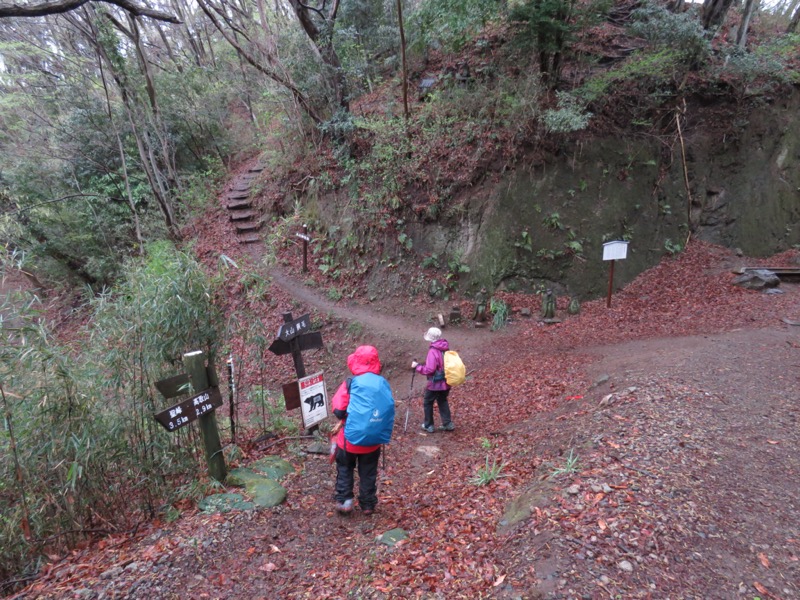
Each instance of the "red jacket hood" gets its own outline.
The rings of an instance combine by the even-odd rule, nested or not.
[[[369,372],[376,374],[380,374],[381,370],[381,366],[377,349],[373,346],[359,346],[353,353],[348,356],[347,363],[352,375],[357,376]]]

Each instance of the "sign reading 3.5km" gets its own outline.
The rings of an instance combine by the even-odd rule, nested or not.
[[[190,423],[196,420],[201,416],[223,405],[223,401],[218,387],[212,387],[198,394],[155,415],[156,420],[168,431],[173,431]]]

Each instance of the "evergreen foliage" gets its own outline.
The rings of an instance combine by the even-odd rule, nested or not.
[[[635,10],[632,14],[631,32],[646,39],[657,50],[663,50],[668,49],[679,56],[688,65],[697,66],[703,63],[708,57],[711,51],[710,42],[698,18],[694,11],[676,13],[668,10],[662,6],[654,3],[647,3],[642,7]]]
[[[423,0],[418,9],[410,16],[409,31],[413,34],[411,47],[420,53],[430,48],[442,48],[458,50],[472,37],[478,33],[488,22],[501,16],[502,7],[506,3],[499,3],[495,0]]]

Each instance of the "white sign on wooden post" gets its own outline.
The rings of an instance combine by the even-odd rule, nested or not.
[[[298,379],[301,409],[304,427],[307,429],[320,422],[329,416],[329,411],[327,393],[322,371],[304,378]]]
[[[619,240],[603,243],[603,261],[614,260],[619,260],[626,259],[627,253],[628,241]]]
[[[610,261],[609,282],[606,306],[610,309],[613,286],[614,265],[616,260],[626,259],[627,255],[627,250],[628,242],[623,240],[605,242],[603,245],[603,261]]]

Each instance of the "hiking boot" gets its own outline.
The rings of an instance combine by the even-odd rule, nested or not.
[[[438,429],[438,430],[447,432],[454,431],[455,427],[454,423],[452,421],[446,425],[442,425],[436,428]]]
[[[421,425],[422,430],[426,432],[427,433],[434,433],[434,428],[431,424],[431,426],[427,426],[424,424]]]
[[[353,499],[348,499],[341,503],[337,503],[336,510],[341,514],[347,514],[353,511]]]
[[[362,508],[362,511],[363,515],[368,516],[373,515],[375,510],[374,507],[370,507],[368,508]]]

